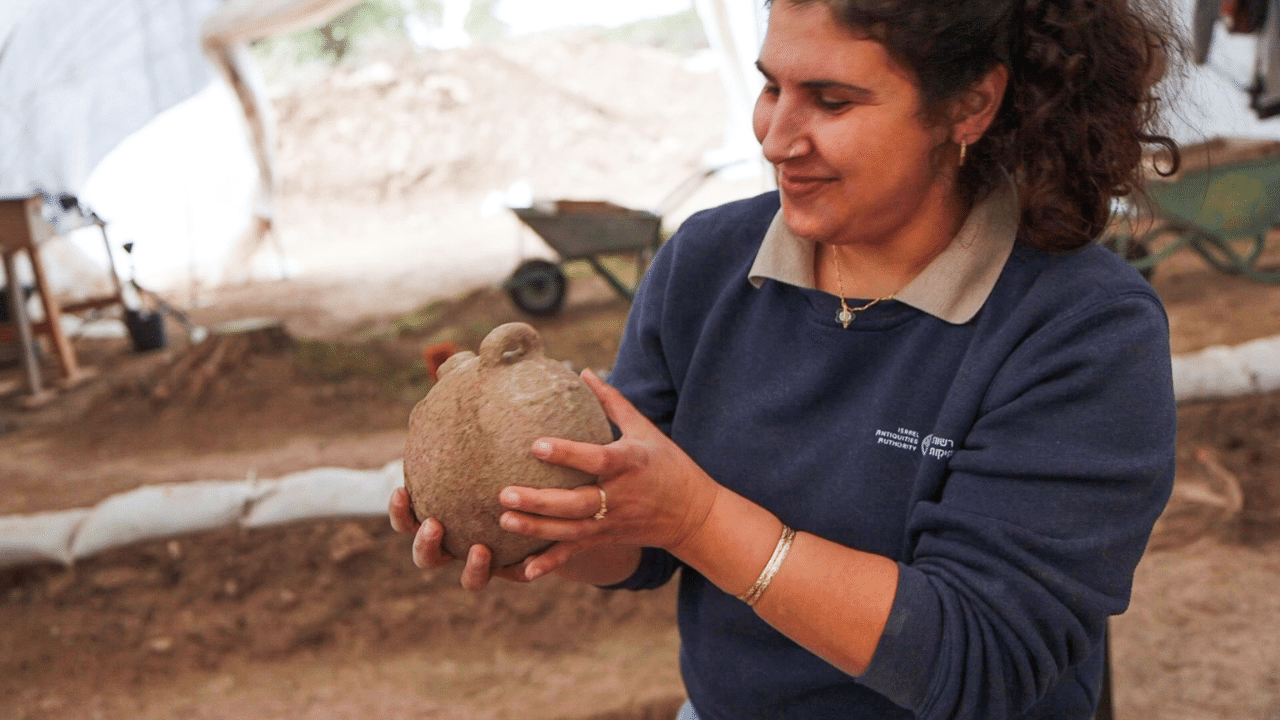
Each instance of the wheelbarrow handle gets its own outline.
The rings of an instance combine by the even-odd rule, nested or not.
[[[678,186],[660,201],[652,212],[659,217],[663,217],[680,206],[687,200],[710,178],[722,170],[734,165],[747,161],[752,158],[740,158],[714,166],[701,168],[689,176]]]

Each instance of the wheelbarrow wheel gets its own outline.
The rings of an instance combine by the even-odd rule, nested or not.
[[[514,304],[526,313],[536,316],[549,316],[557,314],[561,308],[565,299],[567,284],[565,276],[559,266],[546,260],[529,260],[520,265],[507,283],[507,290]]]

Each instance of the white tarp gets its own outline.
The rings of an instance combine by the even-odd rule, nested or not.
[[[17,20],[26,10],[26,7],[34,0],[0,0],[0,55],[2,55],[7,39]]]
[[[215,77],[200,93],[159,115],[142,131],[131,136],[106,157],[91,176],[80,198],[108,222],[108,231],[116,249],[126,240],[135,243],[132,257],[117,253],[117,266],[126,277],[135,266],[137,280],[150,289],[170,289],[190,283],[206,288],[227,281],[227,260],[253,212],[260,171],[247,140],[241,104],[226,83]],[[101,237],[88,237],[76,244],[87,253],[103,254]],[[64,294],[67,288],[54,284]],[[98,263],[105,268],[105,256]]]
[[[293,32],[322,24],[330,17],[354,5],[358,0],[226,0],[225,5],[203,23],[202,34],[205,52],[218,68],[240,102],[248,128],[250,144],[260,170],[259,205],[254,212],[260,217],[270,219],[270,202],[278,183],[274,154],[276,142],[275,119],[265,85],[249,50],[249,42],[272,36]]]
[[[99,198],[109,207],[113,197],[132,194],[137,213],[154,216],[165,206],[174,206],[173,185],[218,174],[239,183],[240,188],[218,188],[214,218],[195,218],[191,209],[210,202],[210,198],[194,197],[211,189],[179,191],[180,217],[167,226],[170,239],[198,223],[221,234],[200,245],[202,255],[210,247],[219,249],[214,263],[197,263],[195,243],[178,265],[216,282],[238,259],[243,266],[271,230],[272,198],[277,185],[274,157],[275,126],[265,88],[247,49],[250,41],[319,24],[357,0],[212,0],[0,0],[0,198],[68,193],[83,198],[94,209]],[[243,159],[244,152],[223,152],[210,159],[218,168],[190,167],[187,179],[165,172],[126,187],[87,188],[93,171],[117,146],[160,115],[210,87],[217,67],[239,105],[232,127],[240,147],[247,147],[256,171],[250,179],[236,172],[217,172]],[[209,138],[190,135],[183,140],[192,146],[207,144]],[[158,181],[163,189],[148,196],[149,183]],[[100,271],[71,283],[77,286],[101,275]],[[149,252],[150,258],[172,256],[172,252]],[[55,291],[66,293],[68,286],[55,283]],[[127,232],[130,221],[120,217]],[[118,220],[103,212],[109,223]]]
[[[724,145],[707,158],[708,166],[720,166],[739,160],[756,158],[761,155],[752,126],[752,115],[756,99],[764,81],[755,66],[766,28],[767,12],[761,0],[695,0],[695,5],[710,46],[719,59],[718,70],[726,90],[727,106],[727,121]]]
[[[212,69],[200,53],[199,22],[218,8],[220,0],[5,0],[4,12],[9,27],[0,58],[0,197],[26,197],[36,192],[77,194],[98,162],[123,139],[144,126],[159,113],[192,96],[212,80]]]
[[[224,270],[235,276],[248,276],[250,259],[267,240],[273,229],[274,217],[274,197],[280,187],[275,152],[277,143],[276,122],[266,86],[249,49],[249,42],[270,36],[292,32],[321,24],[328,18],[355,4],[357,0],[226,0],[225,6],[205,21],[202,28],[203,46],[206,54],[214,63],[240,103],[250,146],[258,168],[252,212],[245,229],[235,242]]]
[[[201,54],[208,52],[234,85],[244,82],[246,89],[236,87],[249,118],[259,162],[270,178],[270,119],[261,115],[265,94],[250,64],[241,56],[249,41],[314,26],[353,4],[357,0],[226,0],[95,0],[0,0],[0,197],[25,197],[37,192],[78,194],[97,163],[122,141],[160,113],[204,89],[213,77],[212,67]]]

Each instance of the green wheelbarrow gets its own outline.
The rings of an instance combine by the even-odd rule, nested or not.
[[[1183,165],[1175,175],[1163,179],[1151,171],[1145,189],[1150,208],[1149,217],[1139,217],[1142,213],[1130,212],[1123,222],[1129,231],[1115,232],[1103,242],[1149,277],[1159,263],[1183,248],[1189,248],[1212,267],[1224,273],[1241,275],[1259,282],[1280,283],[1280,268],[1266,269],[1257,264],[1265,251],[1268,232],[1280,222],[1280,141],[1221,139],[1182,148]]]
[[[661,216],[653,212],[632,209],[601,201],[558,200],[536,203],[532,207],[511,209],[519,219],[541,237],[564,261],[585,260],[621,296],[630,301],[651,258],[662,243]],[[537,316],[554,316],[562,307],[567,289],[567,282],[560,264],[541,259],[533,259],[522,262],[504,285],[514,304],[527,313]],[[635,257],[636,278],[630,286],[602,264],[601,256],[632,253]]]
[[[664,241],[662,226],[663,216],[677,208],[687,200],[709,179],[721,170],[747,160],[740,159],[723,164],[698,169],[662,199],[654,210],[634,209],[603,201],[557,200],[535,202],[530,207],[510,208],[523,224],[540,236],[559,256],[561,262],[533,259],[522,262],[503,286],[516,306],[533,316],[549,316],[557,314],[563,305],[567,289],[562,263],[574,260],[586,261],[620,296],[630,301],[654,255]],[[629,285],[602,263],[602,256],[630,255],[634,257],[635,278]]]

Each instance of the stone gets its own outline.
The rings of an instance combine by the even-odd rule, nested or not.
[[[92,575],[90,581],[95,588],[106,590],[115,590],[136,585],[144,584],[146,576],[142,570],[129,567],[109,567],[95,571]]]
[[[405,486],[417,519],[433,517],[444,525],[443,550],[458,558],[465,558],[472,544],[483,544],[493,552],[492,567],[510,566],[548,547],[551,542],[502,531],[497,521],[504,510],[497,495],[509,485],[572,488],[596,481],[594,475],[537,460],[530,451],[534,439],[549,436],[605,445],[613,439],[611,427],[598,399],[579,377],[562,363],[544,356],[541,335],[526,323],[508,323],[492,330],[481,343],[479,354],[463,351],[452,356],[438,368],[439,381],[411,413],[404,462]]]
[[[340,564],[355,556],[374,550],[377,546],[374,538],[359,524],[353,522],[343,524],[330,539],[328,544],[329,548],[330,558],[335,564]]]

